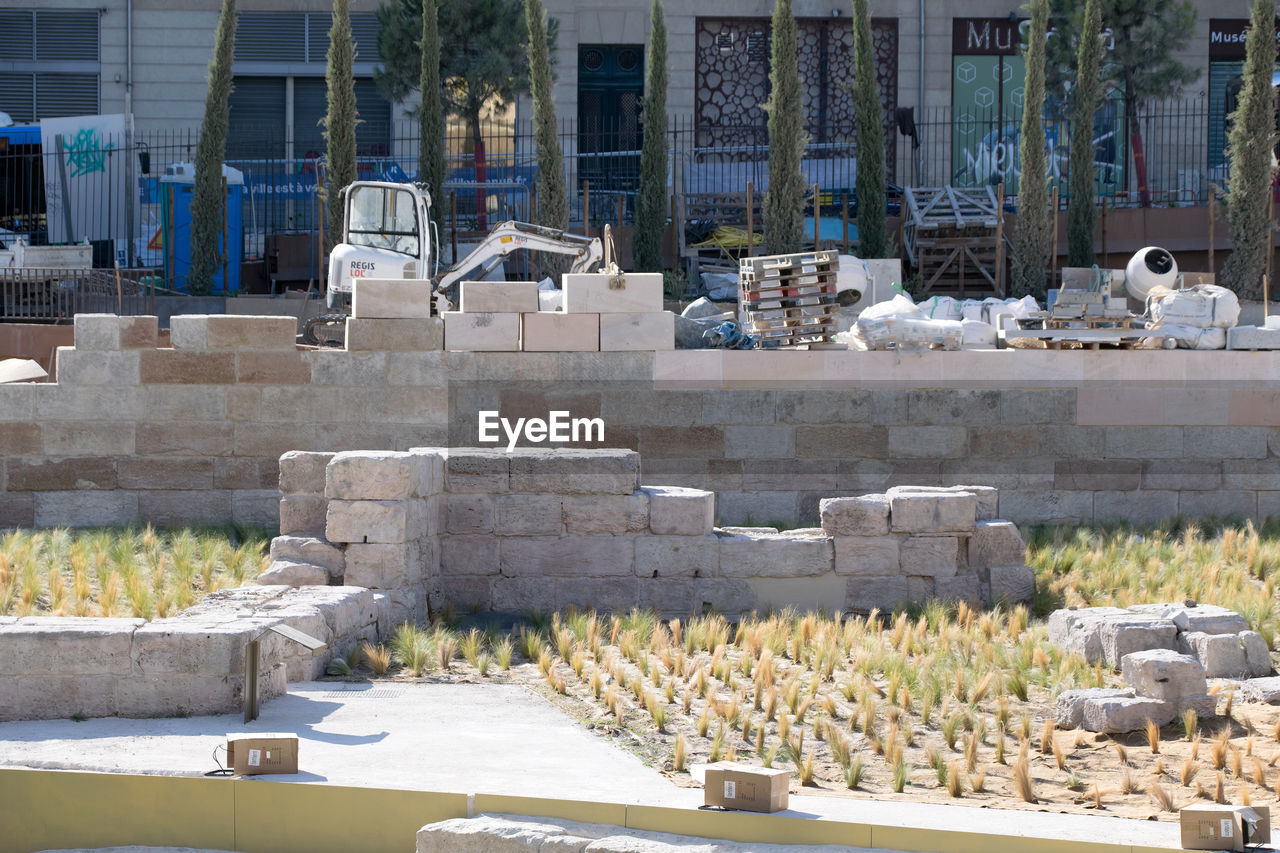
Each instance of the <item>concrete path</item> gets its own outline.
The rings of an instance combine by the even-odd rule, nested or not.
[[[313,682],[291,685],[289,694],[264,704],[259,720],[245,726],[239,715],[169,719],[98,718],[80,722],[65,720],[0,723],[0,766],[172,775],[197,775],[216,768],[214,753],[225,766],[225,735],[234,732],[290,732],[300,736],[300,774],[260,777],[269,781],[475,793],[509,794],[621,803],[696,808],[702,804],[702,790],[677,787],[639,759],[582,728],[541,697],[520,686],[493,684],[354,684]],[[1178,824],[1080,815],[793,795],[787,814],[888,826],[938,827],[1004,835],[1118,842],[1180,849]]]

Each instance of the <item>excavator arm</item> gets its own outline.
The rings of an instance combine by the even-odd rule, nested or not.
[[[498,225],[468,254],[436,278],[435,293],[440,310],[447,310],[445,303],[456,303],[456,287],[463,279],[483,279],[507,256],[520,249],[573,256],[570,272],[577,273],[589,271],[599,267],[604,256],[600,239],[571,234],[558,229],[515,221],[507,221]]]

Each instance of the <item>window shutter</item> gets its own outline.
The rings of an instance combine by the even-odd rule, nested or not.
[[[262,61],[301,62],[306,61],[306,34],[305,17],[299,13],[279,12],[242,12],[238,18],[234,54],[235,59],[241,61]]]
[[[30,61],[34,59],[35,41],[34,11],[30,10],[0,10],[0,31],[5,35],[0,40],[0,61]]]
[[[67,116],[96,115],[99,111],[98,75],[86,74],[64,74],[40,73],[36,76],[36,110],[39,118]]]
[[[35,59],[41,61],[60,60],[99,61],[99,13],[95,10],[84,11],[64,10],[37,10],[35,14]],[[11,38],[6,32],[5,39]]]

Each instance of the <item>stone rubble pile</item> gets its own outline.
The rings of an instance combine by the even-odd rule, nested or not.
[[[1124,609],[1112,607],[1071,608],[1058,610],[1049,616],[1049,640],[1064,651],[1079,654],[1091,663],[1103,662],[1120,673],[1128,689],[1097,688],[1065,691],[1056,698],[1055,718],[1060,727],[1112,733],[1140,730],[1149,720],[1163,727],[1190,708],[1201,720],[1216,714],[1216,698],[1208,693],[1207,678],[1244,679],[1241,692],[1245,699],[1280,702],[1280,678],[1263,678],[1272,672],[1270,651],[1264,638],[1250,629],[1241,614],[1219,606],[1188,602],[1181,604],[1143,604]]]

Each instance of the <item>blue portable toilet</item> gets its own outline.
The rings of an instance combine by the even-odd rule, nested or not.
[[[186,292],[191,262],[191,236],[192,226],[191,203],[194,187],[194,163],[176,163],[167,167],[164,175],[159,178],[162,225],[161,225],[164,275],[174,290]],[[243,172],[223,164],[222,171],[225,188],[225,204],[219,246],[220,253],[225,259],[225,266],[215,271],[213,293],[229,293],[240,289],[243,254],[243,202],[245,186]]]

